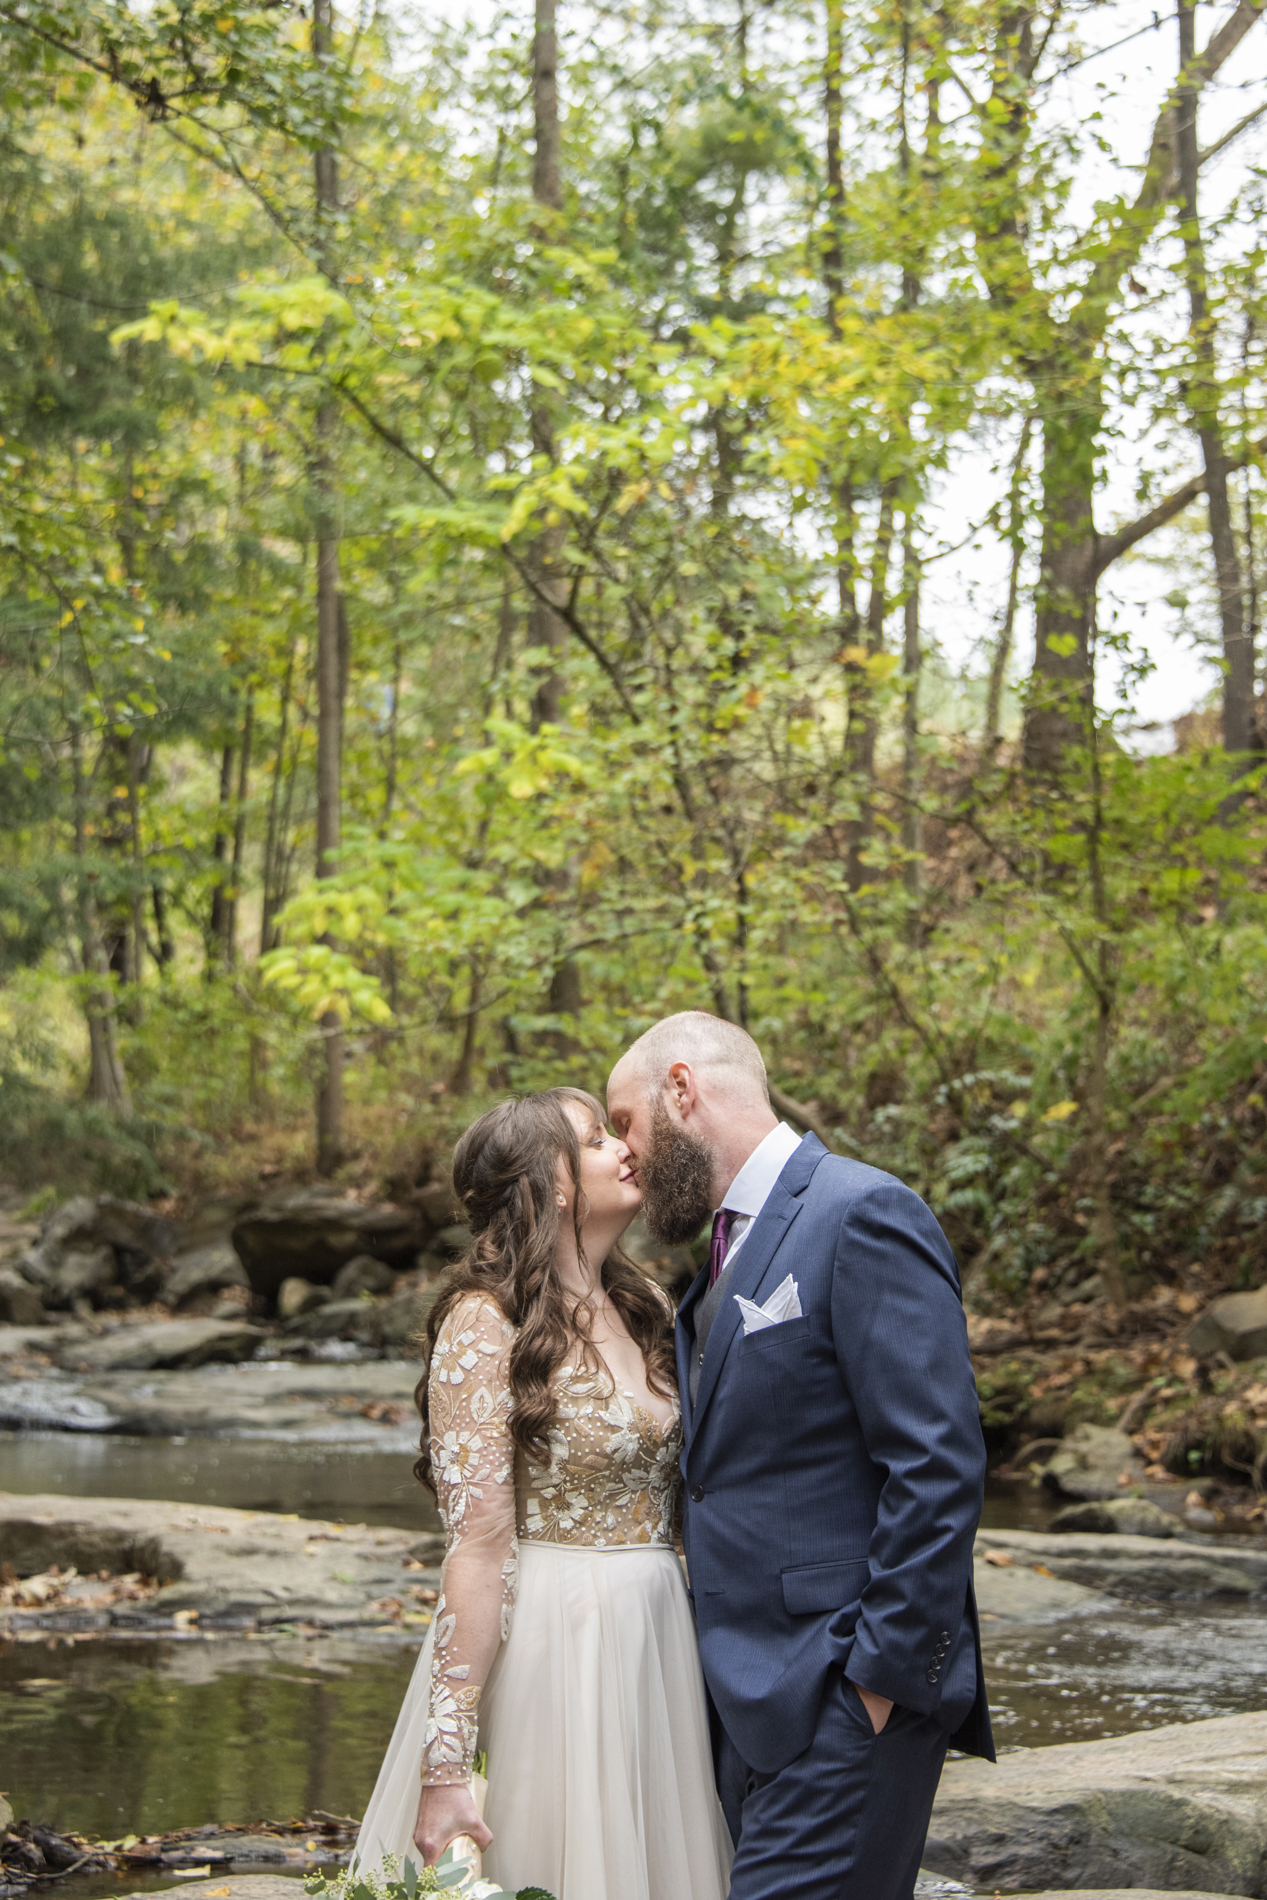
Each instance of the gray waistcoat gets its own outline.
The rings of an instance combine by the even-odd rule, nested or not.
[[[699,1301],[694,1310],[695,1341],[689,1364],[689,1386],[692,1409],[696,1403],[704,1354],[710,1333],[727,1297],[734,1261],[739,1250],[734,1248],[728,1256],[718,1280]]]

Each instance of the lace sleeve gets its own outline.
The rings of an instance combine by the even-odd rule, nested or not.
[[[509,1634],[516,1590],[517,1550],[513,1444],[506,1429],[511,1406],[507,1367],[513,1329],[491,1301],[469,1296],[447,1315],[434,1345],[429,1390],[432,1466],[447,1542],[438,1606],[421,1780],[428,1785],[461,1783],[472,1773],[480,1692],[500,1644]]]

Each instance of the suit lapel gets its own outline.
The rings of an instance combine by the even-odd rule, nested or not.
[[[675,1344],[680,1403],[685,1436],[689,1439],[692,1426],[692,1411],[689,1388],[690,1363],[694,1331],[693,1312],[707,1287],[708,1272],[706,1264],[689,1287],[678,1308],[675,1327]]]
[[[820,1160],[829,1152],[817,1138],[808,1134],[788,1161],[739,1250],[722,1305],[709,1333],[691,1425],[694,1434],[715,1388],[724,1361],[741,1326],[742,1317],[735,1295],[752,1300],[802,1205],[801,1197]],[[693,1285],[688,1298],[696,1292]]]

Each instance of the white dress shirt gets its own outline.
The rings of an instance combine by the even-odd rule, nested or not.
[[[786,1123],[780,1122],[763,1140],[749,1157],[726,1192],[721,1205],[735,1214],[725,1264],[731,1261],[765,1203],[788,1160],[801,1144],[801,1139]]]

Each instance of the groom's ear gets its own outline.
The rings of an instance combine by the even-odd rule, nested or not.
[[[698,1094],[694,1075],[689,1064],[683,1060],[670,1065],[666,1091],[670,1104],[675,1108],[680,1118],[684,1121],[698,1104]]]

